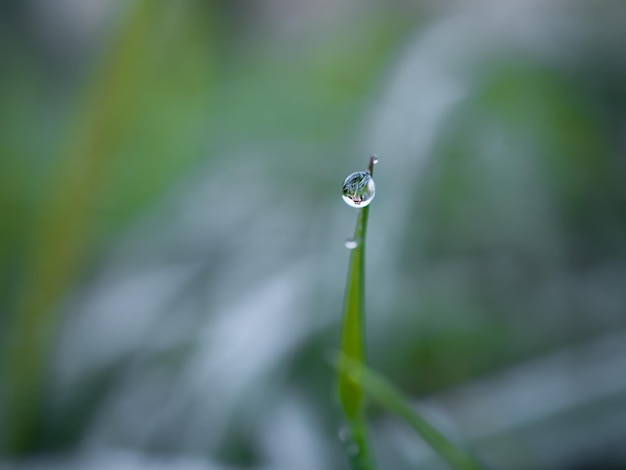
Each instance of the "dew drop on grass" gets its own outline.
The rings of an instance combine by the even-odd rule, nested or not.
[[[377,156],[375,155],[373,155],[373,159],[372,162],[375,166],[377,164],[379,160]]]
[[[353,443],[351,443],[346,447],[346,451],[349,456],[355,456],[359,454],[359,448],[357,444]]]
[[[375,186],[374,181],[369,172],[365,171],[361,171],[350,174],[344,181],[342,189],[342,198],[350,207],[361,208],[370,204],[375,195]]]
[[[357,248],[358,244],[358,242],[352,238],[350,238],[345,241],[345,242],[344,246],[350,250]]]

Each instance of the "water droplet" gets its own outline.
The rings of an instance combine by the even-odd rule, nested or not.
[[[359,208],[369,205],[375,196],[375,186],[374,181],[368,171],[361,171],[350,174],[344,181],[342,189],[342,198],[350,207]]]
[[[351,250],[355,249],[358,245],[358,242],[352,238],[350,238],[346,240],[344,245],[347,249]]]
[[[339,438],[342,442],[347,442],[350,438],[350,432],[349,428],[344,426],[344,427],[339,428],[338,434]]]
[[[353,442],[346,447],[346,451],[348,455],[353,456],[355,456],[359,454],[359,446]]]
[[[378,156],[374,155],[373,154],[373,158],[372,162],[375,166],[377,164],[379,160]]]

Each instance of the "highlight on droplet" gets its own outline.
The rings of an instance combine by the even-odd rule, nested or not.
[[[358,247],[358,242],[355,240],[351,238],[350,238],[346,240],[344,244],[347,249],[352,250]]]

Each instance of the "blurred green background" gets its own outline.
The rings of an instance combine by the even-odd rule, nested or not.
[[[340,188],[345,175],[364,168],[370,152],[380,155],[368,237],[367,330],[370,362],[408,393],[436,424],[499,469],[614,469],[626,467],[626,3],[620,1],[414,1],[244,0],[230,1],[4,0],[0,12],[0,469],[347,469],[337,433],[341,418],[333,395],[334,373],[326,358],[337,344],[348,253],[342,243],[352,233],[356,212],[341,201]],[[372,433],[380,469],[446,468],[402,423],[372,406]]]

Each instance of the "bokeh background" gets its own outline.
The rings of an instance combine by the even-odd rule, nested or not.
[[[334,373],[326,359],[337,343],[348,254],[342,243],[352,232],[357,213],[340,200],[343,177],[365,167],[370,152],[379,154],[367,249],[367,332],[370,363],[410,395],[416,406],[456,440],[471,447],[495,469],[626,469],[626,4],[620,0],[331,1],[245,0],[229,1],[3,0],[0,13],[0,467],[10,469],[326,470],[348,468],[337,434],[341,419],[333,393]],[[375,455],[382,469],[445,468],[405,425],[374,407],[370,408]]]

